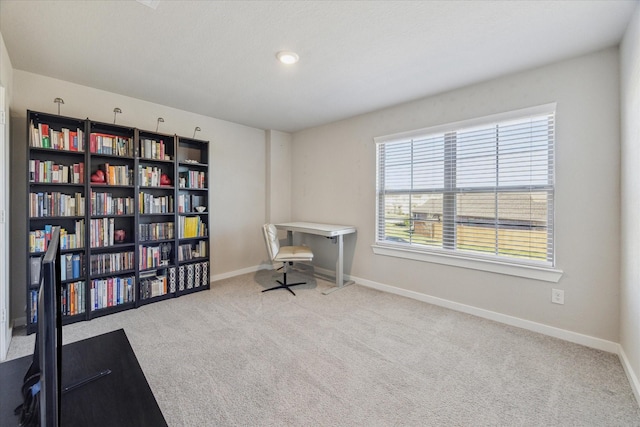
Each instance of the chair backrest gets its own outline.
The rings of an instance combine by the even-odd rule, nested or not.
[[[276,257],[280,249],[280,246],[278,237],[277,228],[272,224],[265,224],[263,227],[263,231],[269,255],[272,261]]]

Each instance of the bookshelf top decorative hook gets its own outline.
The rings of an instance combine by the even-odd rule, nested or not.
[[[196,126],[194,130],[193,138],[195,138],[196,132],[201,131],[201,128],[197,126]]]
[[[62,98],[58,97],[56,97],[53,102],[57,104],[58,104],[58,115],[60,115],[60,105],[63,104],[64,104],[64,100]]]
[[[115,125],[116,121],[117,114],[122,113],[122,110],[120,108],[116,107],[115,107],[113,111],[114,113],[114,122],[113,122]]]
[[[159,124],[164,122],[164,119],[162,117],[158,117],[157,121],[156,132],[158,131]]]

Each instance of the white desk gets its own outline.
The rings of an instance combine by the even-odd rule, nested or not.
[[[276,228],[287,231],[289,244],[293,245],[293,232],[297,232],[322,236],[332,239],[333,243],[337,243],[338,247],[338,254],[336,262],[336,287],[324,293],[326,294],[343,287],[353,282],[345,282],[343,278],[344,271],[344,251],[343,236],[347,234],[351,234],[356,232],[356,228],[352,226],[328,224],[304,222],[291,222],[287,223],[275,224]]]

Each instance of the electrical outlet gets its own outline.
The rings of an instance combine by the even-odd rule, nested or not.
[[[552,295],[551,299],[552,303],[560,304],[564,304],[564,290],[556,289],[552,289]]]

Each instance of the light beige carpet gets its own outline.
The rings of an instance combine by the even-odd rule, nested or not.
[[[617,356],[417,301],[353,285],[325,296],[320,292],[332,285],[318,278],[295,288],[297,297],[284,290],[259,292],[272,285],[276,272],[262,271],[213,283],[211,290],[64,327],[64,341],[71,342],[120,328],[124,328],[167,421],[172,426],[640,426],[640,410]],[[9,352],[10,359],[31,353],[34,336],[14,336]]]

